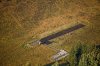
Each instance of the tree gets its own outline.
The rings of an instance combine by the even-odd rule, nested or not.
[[[95,45],[88,45],[82,44],[78,44],[74,47],[73,47],[70,53],[69,60],[71,66],[100,66],[100,47],[98,48],[97,49]]]

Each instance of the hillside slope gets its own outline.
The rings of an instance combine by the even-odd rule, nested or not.
[[[29,41],[37,39],[41,37],[41,34],[47,34],[55,29],[64,25],[65,25],[69,27],[78,24],[76,23],[81,23],[87,26],[82,29],[71,33],[53,40],[51,41],[55,41],[52,43],[54,47],[66,49],[68,51],[69,51],[71,46],[72,46],[78,42],[82,42],[92,44],[99,44],[100,42],[100,21],[100,1],[98,0],[76,0],[0,0],[0,62],[1,66],[15,66],[24,65],[28,63],[32,65],[32,66],[36,66],[38,64],[41,66],[47,63],[48,63],[52,62],[49,60],[50,58],[55,52],[51,49],[42,45],[38,46],[39,45],[32,47],[34,48],[24,48],[23,45]],[[64,28],[59,28],[62,29]]]

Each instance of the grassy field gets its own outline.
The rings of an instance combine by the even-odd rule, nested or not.
[[[52,62],[50,59],[50,58],[55,52],[51,49],[46,46],[42,45],[38,45],[31,47],[33,48],[23,47],[23,45],[33,40],[39,39],[46,36],[59,31],[63,29],[65,29],[75,25],[79,23],[81,23],[85,25],[85,27],[70,33],[58,38],[52,40],[50,40],[54,42],[50,45],[60,49],[65,49],[66,51],[70,51],[71,47],[72,47],[79,42],[81,42],[85,44],[100,44],[100,5],[100,1],[98,0],[57,0],[0,0],[0,66],[26,66],[24,65],[30,64],[33,66],[42,66],[44,65]]]

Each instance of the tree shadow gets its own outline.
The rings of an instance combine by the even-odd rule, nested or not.
[[[96,45],[96,49],[100,49],[100,45]]]

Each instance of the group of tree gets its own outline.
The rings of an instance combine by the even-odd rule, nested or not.
[[[100,66],[100,45],[96,45],[86,44],[80,44],[82,43],[75,45],[71,50],[68,57],[67,56],[67,61],[70,63],[65,65],[66,66]],[[54,62],[56,63],[52,64],[52,66],[61,66],[58,62]],[[66,61],[66,63],[67,63],[67,62]]]

